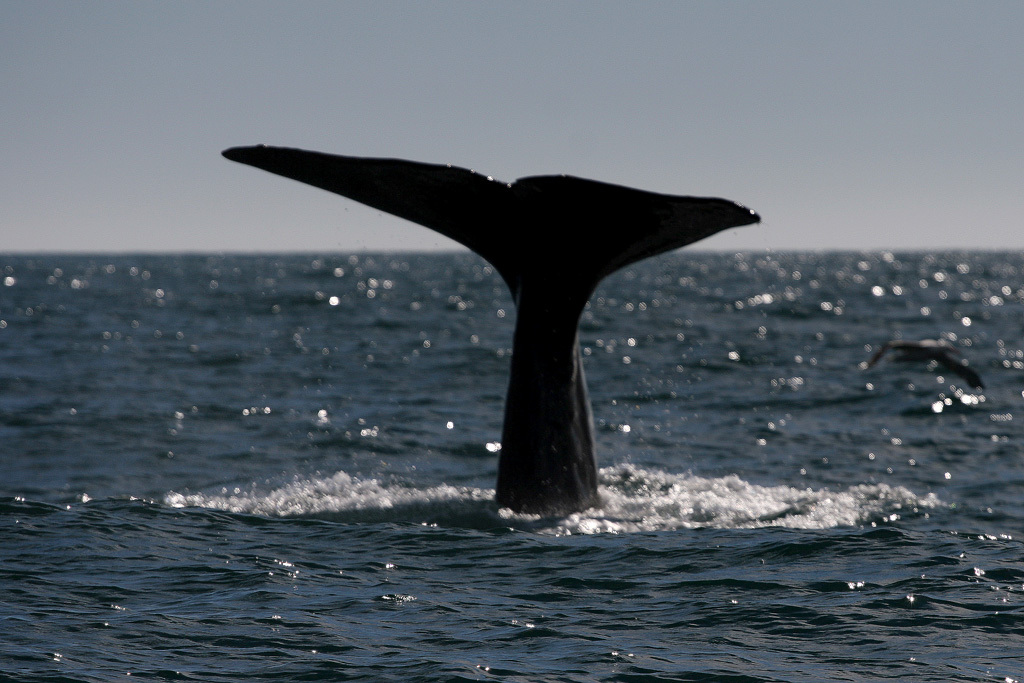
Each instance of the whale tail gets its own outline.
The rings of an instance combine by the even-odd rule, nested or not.
[[[532,268],[541,260],[556,266],[568,254],[595,283],[612,272],[641,259],[693,243],[725,229],[759,222],[756,212],[725,199],[666,195],[565,175],[525,177],[508,184],[464,168],[394,159],[350,157],[282,147],[257,146],[231,148],[222,153],[226,158],[333,192],[380,210],[428,227],[466,246],[490,262],[511,286],[524,268]]]
[[[582,510],[598,502],[592,422],[578,349],[577,323],[586,302],[601,279],[630,263],[693,243],[728,228],[757,223],[760,219],[754,211],[726,199],[666,195],[570,176],[531,176],[506,184],[464,168],[391,159],[349,157],[288,148],[256,146],[225,149],[224,157],[324,189],[432,229],[464,245],[491,263],[503,277],[517,303],[517,317],[497,487],[498,502],[520,512],[561,513]]]

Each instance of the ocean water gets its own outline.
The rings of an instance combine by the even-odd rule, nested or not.
[[[502,281],[486,263],[469,254],[109,255],[0,255],[0,681],[830,681],[1024,681],[1024,316],[1024,253],[714,253],[686,250],[638,264],[603,281],[581,320],[581,341],[595,415],[603,506],[564,519],[517,515],[498,508],[492,498],[515,308]],[[986,381],[982,391],[923,363],[865,363],[881,343],[891,339],[949,339]]]

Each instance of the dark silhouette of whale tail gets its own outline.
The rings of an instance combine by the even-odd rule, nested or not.
[[[562,514],[582,510],[599,503],[592,420],[578,347],[578,319],[599,280],[630,263],[696,242],[724,229],[756,223],[760,218],[752,210],[724,199],[664,195],[570,176],[532,176],[508,184],[463,168],[390,159],[348,157],[288,148],[257,146],[224,150],[226,158],[325,189],[432,229],[459,242],[492,263],[508,285],[518,306],[496,494],[499,503],[521,513]]]

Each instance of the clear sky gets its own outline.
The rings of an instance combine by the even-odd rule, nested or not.
[[[466,1],[406,2],[127,1],[61,2],[0,2],[0,251],[326,251],[453,248],[455,244],[429,231],[322,191],[227,161],[218,153],[229,146],[264,143],[361,156],[384,156],[467,166],[507,182],[526,175],[565,173],[667,193],[720,196],[744,203],[762,214],[763,225],[732,230],[701,243],[714,249],[1024,249],[1024,2],[874,1],[745,2]]]

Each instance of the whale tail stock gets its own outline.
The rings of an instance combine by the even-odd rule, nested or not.
[[[598,502],[591,413],[578,350],[577,324],[584,305],[601,279],[626,265],[697,241],[728,228],[752,224],[761,220],[752,210],[725,199],[665,195],[569,176],[531,176],[506,184],[467,169],[393,159],[349,157],[288,148],[259,146],[225,149],[224,157],[321,188],[435,230],[461,243],[490,262],[507,283],[518,306],[497,487],[497,502],[519,512],[564,513],[582,510]]]

